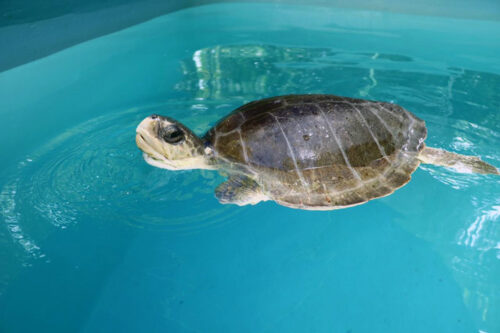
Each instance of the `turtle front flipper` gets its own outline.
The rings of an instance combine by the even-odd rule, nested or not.
[[[220,203],[224,204],[229,203],[236,204],[240,206],[251,204],[252,205],[256,204],[261,201],[270,200],[267,196],[263,194],[259,185],[253,180],[248,177],[242,176],[232,176],[226,181],[219,185],[215,190],[215,194]]]
[[[435,148],[425,147],[420,153],[418,157],[421,162],[427,164],[432,164],[452,168],[457,171],[463,173],[497,174],[498,175],[500,174],[499,170],[495,167],[481,160],[479,157],[462,155]]]

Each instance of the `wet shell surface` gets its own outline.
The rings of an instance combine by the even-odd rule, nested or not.
[[[222,168],[247,175],[256,181],[265,195],[283,205],[297,208],[322,209],[340,208],[359,204],[375,198],[386,196],[409,181],[412,174],[419,165],[418,154],[423,148],[427,132],[424,122],[405,109],[394,104],[326,95],[290,95],[265,99],[247,104],[237,109],[222,120],[205,134],[205,140],[212,148]]]

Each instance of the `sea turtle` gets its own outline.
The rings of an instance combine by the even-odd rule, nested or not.
[[[145,161],[154,166],[171,170],[188,169],[220,169],[229,174],[229,179],[217,187],[215,193],[220,203],[232,203],[240,205],[255,204],[261,201],[271,200],[288,207],[313,210],[329,210],[353,206],[390,194],[407,183],[421,162],[454,168],[460,172],[470,172],[486,174],[500,174],[497,169],[476,157],[460,155],[440,149],[426,147],[424,143],[427,133],[425,123],[410,112],[395,104],[327,95],[289,95],[269,98],[245,104],[221,120],[201,138],[180,123],[168,117],[153,115],[143,120],[136,129],[136,143],[143,152]]]

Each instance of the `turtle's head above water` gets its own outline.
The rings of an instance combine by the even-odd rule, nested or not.
[[[194,169],[202,168],[207,169],[211,168],[209,161],[210,159],[204,148],[202,140],[186,127],[173,119],[154,114],[144,119],[138,126],[136,130],[136,141],[137,145],[143,152],[143,156],[146,162],[151,165],[157,167],[171,170]]]

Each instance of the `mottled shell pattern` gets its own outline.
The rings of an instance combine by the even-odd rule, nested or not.
[[[423,121],[398,105],[393,104],[326,95],[291,95],[270,98],[249,103],[239,108],[223,119],[205,135],[204,140],[212,147],[215,157],[224,169],[243,174],[256,181],[265,195],[283,205],[297,208],[314,209],[329,209],[356,205],[375,198],[387,195],[408,182],[419,164],[418,153],[423,149],[427,131]]]

